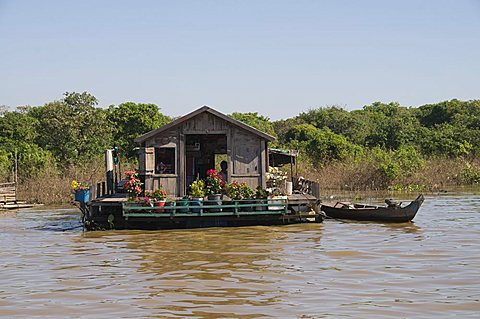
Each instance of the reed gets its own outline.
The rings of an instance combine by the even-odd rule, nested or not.
[[[310,165],[299,165],[299,173],[306,178],[311,180],[318,181],[322,189],[327,190],[372,191],[377,191],[390,189],[405,190],[423,190],[438,191],[450,186],[480,184],[480,159],[470,158],[471,159],[459,158],[439,158],[426,159],[424,166],[411,172],[401,174],[396,178],[392,180],[386,180],[384,174],[378,169],[378,165],[371,161],[362,161],[336,162],[328,164],[316,169]]]
[[[71,180],[75,180],[92,185],[105,180],[104,161],[102,157],[92,159],[88,162],[75,164],[64,169],[61,169],[54,165],[49,165],[43,170],[34,176],[27,178],[20,176],[18,188],[18,198],[32,203],[53,204],[64,204],[72,202],[73,197],[70,191]],[[133,162],[122,161],[122,170],[129,170],[137,165]],[[122,179],[122,175],[119,171],[119,179]]]

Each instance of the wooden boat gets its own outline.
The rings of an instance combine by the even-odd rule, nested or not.
[[[398,204],[390,200],[386,200],[387,206],[376,206],[360,204],[353,204],[338,202],[334,206],[326,205],[321,205],[321,209],[329,218],[368,221],[376,221],[398,223],[411,221],[416,215],[424,200],[423,195],[419,195],[416,199],[406,206],[401,207],[401,203]]]

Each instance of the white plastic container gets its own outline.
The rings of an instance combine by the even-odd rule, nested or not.
[[[288,195],[292,195],[293,191],[293,183],[291,182],[286,182],[286,194]]]

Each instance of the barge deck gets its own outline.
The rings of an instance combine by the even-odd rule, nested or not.
[[[319,203],[316,197],[306,194],[295,194],[279,199],[232,201],[223,201],[221,205],[217,205],[216,202],[204,201],[200,203],[196,201],[172,201],[169,205],[158,207],[135,202],[129,202],[124,194],[114,194],[99,198],[80,206],[82,212],[84,225],[87,230],[110,229],[173,229],[211,227],[232,227],[261,225],[265,226],[272,225],[281,225],[312,222],[321,223],[324,218],[319,209]]]

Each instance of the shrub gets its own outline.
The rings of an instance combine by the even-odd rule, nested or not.
[[[480,182],[480,167],[477,167],[468,163],[467,163],[464,169],[461,171],[460,176],[461,182],[467,184],[479,184]]]

